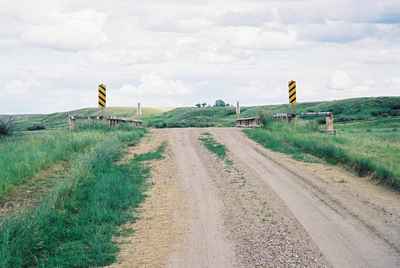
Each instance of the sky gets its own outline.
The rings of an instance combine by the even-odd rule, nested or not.
[[[239,101],[244,105],[288,103],[288,80],[297,80],[297,102],[339,99],[366,96],[400,96],[400,0],[282,0],[278,1],[258,0],[179,0],[121,0],[117,1],[89,0],[0,0],[0,114],[23,113],[47,113],[97,106],[97,86],[103,82],[107,87],[108,106],[135,106],[138,101],[144,106],[161,107],[191,106],[199,102],[212,104],[217,99],[223,99],[230,104]]]

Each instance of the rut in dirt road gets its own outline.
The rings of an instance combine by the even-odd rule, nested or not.
[[[179,252],[175,255],[171,256],[168,267],[233,267],[234,261],[234,255],[231,244],[225,237],[222,215],[223,204],[218,197],[210,179],[213,176],[212,171],[208,170],[204,163],[200,158],[197,150],[198,144],[197,138],[190,135],[190,131],[184,130],[173,130],[173,135],[170,143],[175,154],[178,168],[178,177],[183,185],[183,189],[188,197],[190,197],[188,206],[190,210],[191,217],[189,229],[183,247],[183,252]]]

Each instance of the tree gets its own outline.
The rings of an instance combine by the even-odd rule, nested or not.
[[[202,107],[201,106],[200,102],[199,104],[198,102],[195,106],[198,108]]]
[[[215,105],[215,107],[225,107],[225,102],[223,100],[219,99],[220,100],[216,100]]]
[[[201,104],[203,108],[207,106],[207,103],[203,103]]]

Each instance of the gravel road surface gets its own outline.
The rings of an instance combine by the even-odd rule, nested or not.
[[[400,267],[400,198],[399,194],[356,177],[339,168],[318,164],[301,163],[281,154],[272,152],[251,141],[237,128],[206,129],[169,129],[152,131],[152,138],[146,140],[142,147],[153,147],[165,140],[168,144],[167,157],[153,165],[153,185],[150,189],[146,200],[140,210],[140,219],[132,226],[136,231],[131,238],[120,243],[122,250],[117,267]],[[225,144],[229,151],[228,156],[233,165],[218,159],[198,142],[199,135],[205,132],[211,132],[220,143]]]

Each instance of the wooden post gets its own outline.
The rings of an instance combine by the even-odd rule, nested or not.
[[[75,130],[76,126],[75,118],[72,116],[70,116],[69,119],[69,129],[71,130]]]

